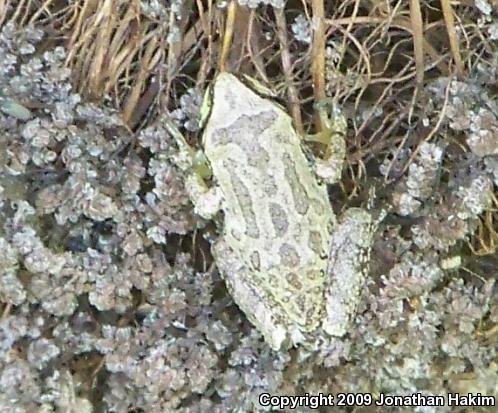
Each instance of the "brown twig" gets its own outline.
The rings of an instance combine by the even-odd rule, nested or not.
[[[313,27],[314,26],[312,45],[312,60],[311,64],[312,82],[314,89],[314,95],[315,103],[322,100],[326,97],[325,88],[325,21],[323,0],[312,0]],[[316,117],[315,122],[317,130],[321,130],[320,118]]]
[[[7,16],[7,13],[9,9],[9,1],[7,0],[0,0],[0,26],[2,26]]]
[[[287,26],[285,15],[283,9],[276,9],[275,13],[277,25],[277,34],[280,44],[280,50],[282,66],[285,78],[288,99],[289,101],[289,108],[293,118],[296,130],[302,135],[304,132],[300,107],[298,92],[294,85],[292,67],[292,57],[288,47]]]
[[[423,23],[419,0],[410,0],[410,17],[412,30],[414,55],[416,70],[416,90],[418,90],[422,87],[424,79],[424,46]]]
[[[398,18],[390,20],[386,20],[386,18],[363,16],[353,18],[327,19],[325,20],[326,24],[333,25],[346,25],[352,22],[356,25],[362,25],[366,24],[370,25],[381,24],[385,24],[389,27],[394,27],[403,29],[413,35],[413,30],[410,21],[405,18]],[[424,37],[423,44],[423,50],[428,53],[433,60],[438,61],[437,67],[444,76],[448,76],[451,72],[447,65],[443,61],[440,55],[432,45]]]
[[[463,76],[464,72],[464,68],[461,56],[458,38],[457,39],[452,7],[449,0],[441,0],[441,5],[449,39],[451,49],[457,72],[458,76]]]
[[[233,36],[234,28],[234,24],[238,7],[236,1],[232,0],[228,6],[225,24],[225,28],[223,37],[221,50],[219,62],[218,66],[220,71],[226,70],[226,64],[230,52]]]

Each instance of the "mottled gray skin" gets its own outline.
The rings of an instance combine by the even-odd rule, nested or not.
[[[205,155],[212,170],[214,186],[208,190],[198,176],[191,176],[187,185],[198,213],[209,218],[221,208],[224,214],[224,227],[212,250],[215,261],[233,299],[274,349],[311,341],[322,324],[326,333],[340,336],[347,332],[363,286],[373,230],[372,220],[367,212],[359,209],[349,210],[343,225],[338,226],[327,195],[326,186],[319,183],[301,147],[301,139],[293,128],[291,119],[280,106],[260,96],[232,75],[222,72],[215,80],[212,92],[213,103],[204,131],[202,142]],[[343,153],[329,161],[334,165],[342,164]],[[343,139],[342,134],[331,139]]]

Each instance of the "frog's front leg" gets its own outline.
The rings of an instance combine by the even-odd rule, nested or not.
[[[203,152],[199,150],[194,150],[187,142],[182,134],[170,119],[165,119],[165,126],[178,145],[179,151],[175,159],[176,165],[186,173],[185,186],[190,199],[194,205],[194,212],[206,219],[212,219],[221,208],[222,194],[220,189],[217,185],[210,188],[206,185],[205,180],[211,177],[212,173],[208,162]]]
[[[373,242],[373,237],[380,219],[374,220],[370,213],[360,208],[352,208],[345,211],[340,218],[332,236],[327,272],[328,278],[328,284],[325,297],[326,312],[322,327],[326,333],[333,336],[341,337],[349,331],[358,306],[368,273],[368,267],[371,247]]]
[[[336,104],[330,99],[325,99],[315,104],[320,118],[323,130],[317,134],[305,136],[305,140],[311,142],[318,142],[326,146],[323,158],[318,156],[315,160],[315,173],[328,184],[333,184],[339,181],[341,177],[346,154],[346,145],[345,140],[347,128],[347,123],[345,118]]]

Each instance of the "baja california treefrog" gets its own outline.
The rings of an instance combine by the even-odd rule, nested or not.
[[[349,209],[338,223],[330,205],[325,184],[319,183],[301,146],[301,138],[293,128],[291,119],[281,107],[269,99],[262,97],[230,73],[220,73],[214,81],[211,92],[206,94],[212,103],[202,138],[203,153],[212,171],[213,186],[208,189],[203,180],[194,170],[194,153],[176,129],[169,128],[191,160],[187,186],[197,213],[209,219],[221,208],[224,214],[224,224],[221,235],[211,248],[217,266],[233,299],[274,349],[309,341],[321,327],[328,335],[343,336],[347,331],[363,286],[374,226],[370,214],[361,209]],[[340,118],[331,137],[340,154],[320,162],[319,167],[328,178],[340,175],[344,153],[345,120]],[[331,173],[331,168],[340,170]]]

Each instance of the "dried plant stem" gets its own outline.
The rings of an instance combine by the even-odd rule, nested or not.
[[[298,92],[293,83],[292,60],[291,54],[288,47],[287,27],[285,15],[283,9],[277,9],[276,11],[277,33],[280,44],[282,66],[284,73],[288,98],[289,100],[289,108],[293,118],[296,129],[300,134],[304,133],[300,108]]]
[[[43,5],[39,7],[37,11],[30,18],[28,24],[34,24],[39,18],[41,14],[45,12],[45,13],[50,14],[49,12],[49,8],[50,6],[53,2],[53,0],[48,0],[43,3]]]
[[[0,25],[3,25],[3,23],[6,17],[8,8],[9,8],[9,4],[8,1],[4,0],[0,0]]]
[[[441,0],[441,5],[449,39],[450,45],[458,76],[462,76],[464,73],[464,68],[461,56],[458,38],[457,39],[456,33],[453,12],[451,4],[449,0]]]
[[[157,45],[153,42],[149,42],[142,57],[142,61],[136,81],[128,99],[126,103],[126,106],[123,111],[123,118],[128,125],[132,119],[133,114],[138,106],[143,90],[145,84],[150,73],[162,57],[162,49],[157,49]],[[138,119],[134,119],[133,123],[138,122]]]
[[[314,97],[316,102],[325,99],[325,92],[325,26],[324,7],[323,0],[312,0],[313,27],[314,26],[312,45],[312,61],[311,65],[312,77],[312,81],[314,89]],[[315,122],[317,130],[321,130],[320,120],[316,117]]]
[[[387,24],[391,27],[395,27],[403,29],[413,35],[413,30],[410,21],[404,18],[397,18],[387,22],[385,18],[364,16],[352,18],[350,17],[335,19],[325,19],[325,24],[333,26],[348,25],[352,22],[356,25],[368,24],[372,25],[377,24]],[[444,76],[448,76],[451,72],[447,64],[445,64],[441,56],[425,37],[423,40],[423,50],[428,53],[432,60],[436,61],[438,69]]]
[[[228,7],[226,20],[225,25],[225,29],[223,37],[221,50],[220,55],[219,64],[218,66],[220,71],[226,70],[226,62],[229,55],[233,37],[234,28],[234,24],[236,16],[237,8],[237,4],[235,1],[231,1]]]
[[[7,317],[10,313],[12,308],[12,304],[11,303],[7,303],[4,308],[1,315],[0,319],[3,319]]]
[[[414,55],[416,70],[416,89],[422,87],[424,79],[424,47],[423,24],[422,17],[419,0],[410,0],[410,15],[412,30],[413,41],[414,51]]]
[[[213,41],[212,26],[210,23],[212,20],[212,12],[213,10],[211,1],[208,2],[208,10],[205,12],[204,7],[202,0],[196,0],[198,11],[200,18],[201,25],[203,33],[206,35],[207,41],[207,46],[203,52],[203,58],[201,61],[202,63],[197,78],[198,82],[203,83],[205,82],[209,68],[212,62],[213,48]]]
[[[255,38],[255,33],[259,33],[261,29],[259,22],[257,20],[257,15],[255,10],[251,10],[249,16],[247,28],[246,45],[249,57],[256,70],[258,74],[264,82],[269,83],[269,81],[265,71],[265,67],[264,60],[262,57],[262,53],[261,46]]]
[[[105,71],[106,66],[104,62],[107,52],[107,46],[109,45],[111,38],[111,33],[117,23],[115,20],[116,18],[116,12],[114,2],[111,0],[105,0],[96,19],[96,24],[98,23],[99,27],[96,31],[96,37],[95,42],[97,46],[94,54],[93,55],[89,79],[91,94],[95,96],[101,95],[100,94],[102,83],[105,77],[103,71]]]
[[[466,242],[474,255],[483,256],[495,254],[498,247],[498,233],[496,229],[496,221],[494,217],[495,213],[492,211],[486,211],[483,217],[478,222],[477,232],[473,238]],[[498,206],[498,201],[493,193],[492,198],[495,208]]]
[[[15,6],[15,11],[11,19],[13,21],[18,21],[19,17],[19,16],[22,11],[26,6],[25,2],[26,1],[22,0],[16,5]]]

